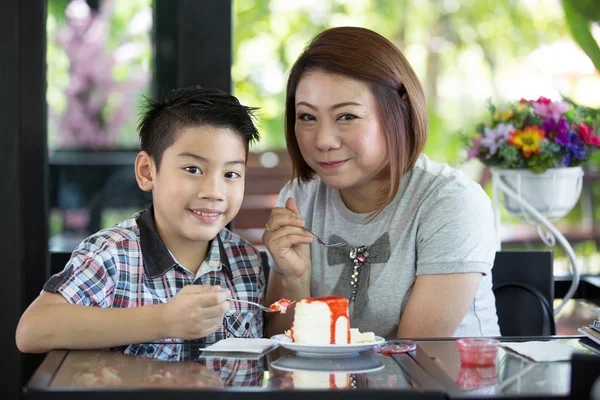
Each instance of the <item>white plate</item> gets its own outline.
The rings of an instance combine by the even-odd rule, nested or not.
[[[358,373],[366,373],[378,371],[384,368],[384,364],[379,360],[375,359],[373,354],[363,353],[361,354],[356,354],[352,357],[325,357],[313,358],[295,355],[290,355],[284,356],[270,363],[270,367],[284,371],[290,372],[299,371],[314,371],[335,372]]]
[[[384,338],[375,335],[375,342],[353,344],[315,345],[301,344],[292,342],[291,338],[283,334],[279,334],[272,337],[279,345],[287,349],[295,351],[300,355],[314,357],[347,356],[354,355],[357,353],[371,349],[380,344],[384,343]]]

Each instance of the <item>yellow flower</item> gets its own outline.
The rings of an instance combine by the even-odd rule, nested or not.
[[[499,111],[496,111],[493,116],[493,118],[492,116],[493,121],[499,121],[501,117],[501,115]]]
[[[516,111],[519,113],[525,112],[527,110],[528,106],[526,104],[522,103],[518,103],[516,107]]]
[[[513,113],[511,109],[505,109],[502,113],[502,119],[505,121],[509,120],[513,115]]]
[[[507,142],[522,150],[523,154],[526,158],[530,157],[532,153],[540,153],[540,142],[545,136],[545,132],[535,125],[533,126],[527,126],[522,130],[515,130]]]

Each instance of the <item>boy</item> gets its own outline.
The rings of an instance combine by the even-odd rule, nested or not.
[[[258,251],[247,242],[224,228],[237,214],[242,203],[246,165],[249,144],[259,139],[253,121],[253,109],[241,105],[235,97],[221,91],[196,86],[172,91],[160,102],[149,101],[139,125],[141,148],[135,162],[135,174],[139,187],[145,191],[152,191],[153,203],[149,208],[118,224],[86,238],[73,253],[63,272],[55,275],[46,283],[42,292],[21,317],[16,334],[17,347],[23,352],[44,352],[54,349],[81,349],[115,347],[169,338],[196,340],[209,344],[228,337],[263,337],[263,315],[257,308],[227,301],[230,297],[262,303],[264,292],[264,276]],[[140,346],[128,346],[125,352],[138,354],[144,351]]]

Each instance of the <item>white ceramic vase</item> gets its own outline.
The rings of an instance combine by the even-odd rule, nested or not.
[[[581,167],[571,167],[567,168],[553,168],[541,173],[534,173],[527,169],[502,169],[494,168],[492,172],[495,179],[500,179],[517,194],[531,205],[549,220],[555,220],[563,217],[569,213],[578,202],[582,189],[583,171]],[[506,210],[514,216],[529,220],[529,216],[520,204],[508,196],[502,196],[502,202]]]

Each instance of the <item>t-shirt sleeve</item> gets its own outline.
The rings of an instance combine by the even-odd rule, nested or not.
[[[453,180],[448,182],[425,200],[420,211],[420,219],[417,235],[417,258],[416,275],[444,274],[478,272],[486,274],[491,272],[496,250],[496,234],[493,213],[490,199],[480,186],[472,181],[466,182]]]
[[[95,306],[106,308],[111,307],[116,278],[116,270],[114,258],[106,243],[98,238],[90,237],[81,243],[73,253],[63,271],[51,277],[43,287],[44,291],[61,294],[69,303],[78,305]]]

